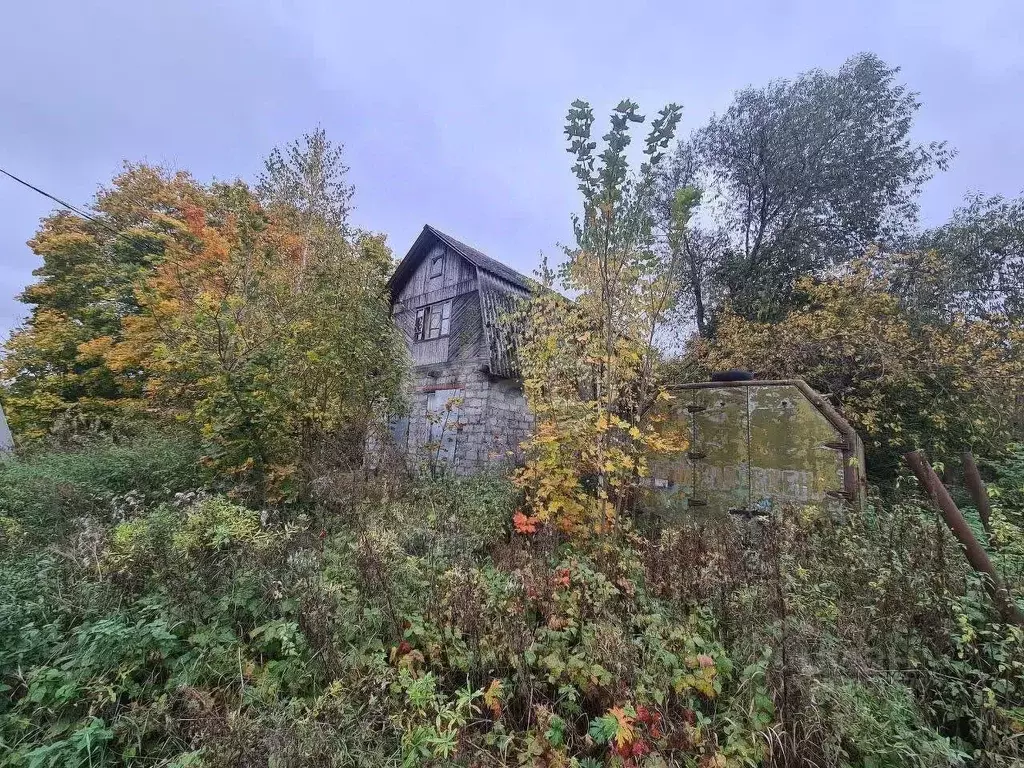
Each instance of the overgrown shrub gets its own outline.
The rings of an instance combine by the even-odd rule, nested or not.
[[[1006,579],[1024,584],[1024,444],[1013,444],[1002,457],[989,463],[987,469],[991,472],[993,481],[987,489],[992,500],[991,543],[998,566]]]
[[[176,492],[197,488],[202,482],[199,464],[200,448],[192,438],[182,434],[148,432],[127,443],[97,442],[75,450],[33,454],[0,462],[0,516],[15,519],[25,530],[39,530],[51,536],[53,526],[65,531],[72,521],[85,516],[108,517],[116,512],[118,498],[129,494],[141,503],[169,500]]]
[[[956,750],[948,737],[941,736],[934,727],[929,726],[908,688],[883,678],[866,684],[850,680],[836,684],[825,681],[813,689],[813,705],[820,710],[822,718],[831,726],[823,740],[823,751],[829,765],[862,765],[899,767],[904,766],[937,767],[962,764],[967,755]]]
[[[304,690],[309,686],[308,653],[296,619],[296,601],[285,601],[271,578],[284,561],[267,555],[272,547],[280,553],[289,531],[261,525],[259,513],[210,497],[178,509],[167,504],[103,533],[98,567],[50,552],[11,559],[0,567],[0,690],[6,693],[0,708],[0,754],[7,754],[5,765],[118,765],[153,759],[194,761],[228,716],[220,705],[227,697],[235,707],[269,694],[274,701]]]
[[[879,500],[839,521],[812,511],[777,510],[760,522],[692,516],[671,529],[641,533],[620,522],[600,537],[572,543],[548,525],[521,534],[512,521],[520,498],[506,479],[479,477],[366,486],[356,507],[268,513],[199,492],[159,501],[117,502],[122,513],[49,530],[45,548],[9,550],[0,574],[0,765],[388,766],[503,765],[727,768],[752,765],[1007,766],[1021,759],[1024,635],[998,623],[976,578],[932,512],[908,501]],[[1017,519],[1011,469],[992,484],[1007,519]]]

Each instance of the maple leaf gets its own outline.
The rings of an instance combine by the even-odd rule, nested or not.
[[[616,720],[617,728],[614,738],[616,745],[621,748],[632,743],[635,737],[635,732],[633,727],[635,721],[633,717],[626,713],[622,707],[616,707],[609,710],[608,714]]]
[[[514,514],[513,521],[516,531],[522,534],[532,534],[536,532],[538,525],[536,518],[532,518],[520,511]]]

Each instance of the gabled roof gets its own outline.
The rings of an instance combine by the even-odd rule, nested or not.
[[[535,283],[530,278],[494,259],[429,225],[424,225],[423,229],[404,258],[399,264],[388,283],[389,290],[394,294],[396,288],[401,286],[412,274],[426,251],[425,246],[432,241],[438,241],[446,245],[477,268],[496,276],[526,291],[531,291]]]

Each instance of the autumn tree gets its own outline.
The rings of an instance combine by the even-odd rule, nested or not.
[[[587,102],[575,101],[568,114],[566,132],[583,201],[582,213],[574,217],[575,246],[566,250],[566,260],[557,273],[544,269],[544,287],[526,309],[519,353],[527,399],[535,418],[535,434],[526,444],[526,462],[517,479],[527,495],[533,517],[520,517],[519,527],[528,529],[538,521],[549,521],[575,534],[605,530],[628,505],[632,492],[647,474],[647,456],[652,452],[680,447],[663,438],[648,417],[650,404],[666,395],[657,382],[657,334],[675,299],[677,266],[656,250],[651,213],[657,168],[680,120],[680,107],[667,105],[652,122],[643,147],[644,162],[633,172],[627,159],[631,126],[645,122],[635,103],[626,100],[613,110],[601,153],[592,139],[593,111]],[[693,198],[683,194],[676,205],[679,228],[685,225]],[[570,303],[554,290],[558,286],[574,297]]]
[[[661,219],[671,218],[671,199],[677,189],[697,186],[705,191],[702,214],[674,246],[682,260],[687,302],[699,333],[706,334],[717,309],[727,301],[733,312],[753,321],[777,318],[791,306],[791,290],[796,280],[850,260],[876,241],[893,244],[912,232],[917,213],[917,195],[923,183],[946,164],[953,153],[942,143],[915,144],[909,137],[919,105],[916,94],[897,81],[898,71],[870,53],[849,59],[836,73],[812,70],[792,80],[775,80],[764,87],[739,90],[729,108],[678,145],[662,176]]]
[[[141,386],[145,376],[136,371],[127,376],[110,368],[101,351],[106,341],[120,339],[124,319],[139,311],[133,287],[162,256],[164,244],[155,214],[167,215],[178,202],[199,194],[194,181],[184,173],[172,174],[149,166],[128,164],[109,186],[100,190],[85,217],[61,211],[45,218],[29,246],[43,262],[34,272],[37,281],[25,289],[19,298],[31,307],[27,321],[7,339],[0,375],[5,382],[4,397],[13,432],[24,443],[56,433],[66,438],[83,429],[118,429],[142,409]]]
[[[284,463],[277,448],[284,436],[273,432],[286,429],[281,416],[281,394],[270,386],[269,369],[275,369],[283,335],[275,311],[284,297],[276,272],[284,266],[276,255],[295,249],[285,233],[271,229],[248,188],[240,182],[204,189],[198,199],[183,202],[176,215],[162,217],[164,248],[163,257],[137,289],[141,312],[125,320],[123,337],[110,341],[104,357],[116,371],[145,371],[147,397],[156,408],[200,429],[212,450],[206,461],[216,470],[233,472],[237,479],[262,493],[275,466]]]
[[[141,370],[147,373],[146,393],[155,403],[201,430],[212,448],[207,462],[221,474],[231,477],[234,489],[260,501],[291,498],[309,491],[311,459],[324,453],[326,436],[345,438],[331,443],[334,457],[358,462],[366,425],[377,411],[386,413],[399,396],[403,348],[390,322],[384,287],[392,262],[383,237],[362,233],[349,237],[338,222],[313,205],[297,210],[295,201],[268,193],[263,203],[244,182],[211,185],[199,199],[183,203],[178,217],[164,216],[164,253],[138,292],[141,311],[126,321],[123,340],[107,349],[107,361],[119,371]],[[268,168],[271,183],[281,168],[273,162]],[[315,204],[333,205],[325,197]]]

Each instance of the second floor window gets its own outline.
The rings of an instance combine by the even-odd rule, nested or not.
[[[417,310],[416,323],[414,338],[418,341],[440,338],[449,334],[451,309],[452,301],[447,301],[422,307]]]
[[[435,278],[443,276],[444,259],[443,255],[430,257],[429,278]]]

